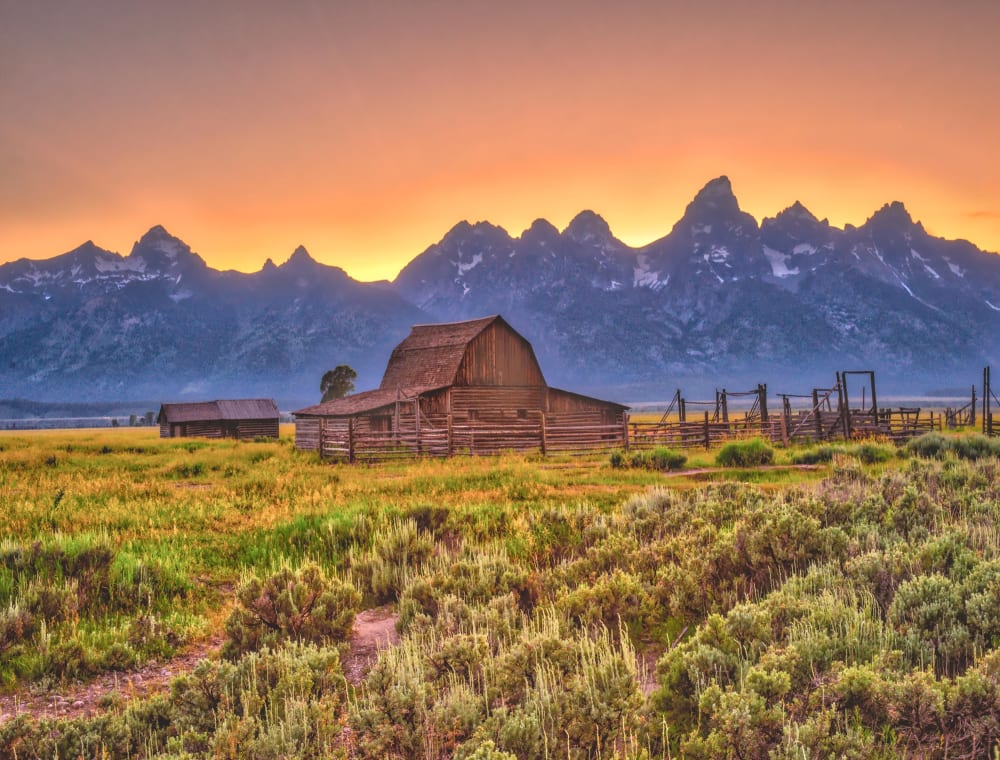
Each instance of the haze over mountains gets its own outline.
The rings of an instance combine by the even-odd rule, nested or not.
[[[898,203],[887,204],[860,227],[834,228],[798,203],[760,223],[740,209],[727,177],[706,184],[667,236],[637,249],[620,242],[599,215],[585,210],[562,231],[540,219],[516,238],[492,224],[461,222],[404,268],[394,282],[359,283],[338,268],[317,264],[301,246],[279,267],[269,261],[254,274],[216,271],[161,226],[149,230],[124,257],[90,243],[45,261],[20,260],[0,266],[0,396],[55,400],[168,399],[255,395],[314,402],[323,370],[345,362],[359,370],[358,389],[377,385],[389,353],[414,323],[471,318],[499,312],[532,342],[549,383],[626,400],[669,397],[678,385],[691,395],[764,382],[778,392],[806,392],[813,384],[828,385],[835,369],[875,368],[883,387],[909,392],[972,385],[984,364],[1000,362],[1000,257],[965,242],[934,238]]]

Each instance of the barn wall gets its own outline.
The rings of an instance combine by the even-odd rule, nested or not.
[[[456,386],[544,386],[544,379],[529,342],[502,323],[496,321],[481,333],[468,344],[456,377]]]
[[[297,417],[295,421],[295,448],[301,450],[318,450],[320,442],[320,420],[317,418],[303,417]]]
[[[253,439],[259,437],[277,438],[279,435],[279,423],[277,419],[262,419],[258,420],[241,420],[237,421],[235,430],[237,438],[244,439]]]
[[[622,421],[624,413],[620,407],[600,400],[561,391],[557,389],[549,389],[549,409],[551,413],[569,418],[601,424],[611,424]]]
[[[516,413],[520,410],[536,414],[541,411],[546,411],[546,387],[509,387],[481,386],[479,387],[455,387],[451,389],[451,409],[454,414],[466,415],[469,410],[475,410],[479,412],[498,410],[506,410]]]
[[[160,438],[170,438],[170,428],[169,424],[165,423],[161,423],[159,426],[160,430]]]

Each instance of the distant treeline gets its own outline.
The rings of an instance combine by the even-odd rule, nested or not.
[[[142,415],[150,411],[156,412],[160,406],[160,402],[144,400],[132,401],[97,402],[45,402],[19,398],[17,399],[0,399],[0,418],[14,419],[60,417],[72,418],[89,417],[103,417],[128,416],[132,414]]]

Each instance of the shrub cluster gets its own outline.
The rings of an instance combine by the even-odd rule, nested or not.
[[[913,455],[925,458],[943,458],[950,453],[960,459],[969,460],[976,460],[986,457],[1000,457],[1000,439],[991,439],[979,434],[955,436],[946,436],[939,433],[927,433],[909,442],[906,447],[906,451]]]
[[[716,455],[716,463],[725,467],[752,467],[772,464],[774,460],[774,449],[761,439],[751,439],[746,441],[733,441],[725,444]]]
[[[610,465],[615,468],[630,468],[665,471],[681,469],[687,461],[687,457],[683,453],[664,447],[658,447],[653,449],[628,452],[620,451],[613,452],[610,456]]]

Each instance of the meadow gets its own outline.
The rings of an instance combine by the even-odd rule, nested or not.
[[[8,694],[42,693],[177,657],[208,640],[222,647],[174,679],[167,691],[138,698],[109,693],[94,714],[59,720],[23,714],[0,722],[0,757],[222,757],[575,758],[746,757],[982,757],[991,755],[1000,734],[1000,465],[998,443],[975,436],[927,436],[900,450],[880,442],[775,450],[757,441],[711,451],[602,454],[584,458],[522,456],[419,461],[374,467],[335,465],[293,448],[289,429],[276,441],[161,440],[149,429],[0,434],[0,687]],[[355,613],[384,604],[398,617],[399,644],[383,651],[363,679],[347,682],[342,663]]]

